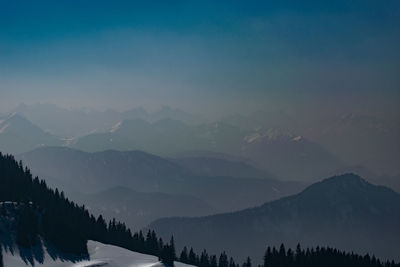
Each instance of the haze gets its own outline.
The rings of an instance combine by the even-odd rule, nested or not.
[[[400,0],[317,0],[227,1],[160,0],[148,1],[71,0],[65,1],[0,0],[0,266],[115,266],[206,267],[349,266],[400,267],[400,201]]]
[[[270,109],[289,110],[298,115],[310,116],[327,112],[359,112],[398,119],[400,50],[399,1],[336,1],[332,3],[309,1],[299,6],[296,1],[272,2],[257,1],[251,4],[239,1],[203,1],[199,3],[188,1],[119,2],[112,5],[106,1],[63,1],[2,1],[0,11],[0,108],[4,114],[19,104],[52,103],[66,108],[125,109],[140,106],[153,110],[167,105],[214,117],[231,113]]]

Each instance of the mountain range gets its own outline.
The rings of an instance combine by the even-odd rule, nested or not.
[[[199,217],[180,217],[159,219],[149,225],[149,229],[154,229],[165,241],[173,234],[179,251],[184,245],[200,251],[205,247],[210,254],[225,251],[241,262],[246,256],[251,256],[255,264],[260,263],[267,246],[279,246],[282,242],[288,247],[294,248],[299,242],[304,247],[317,247],[310,252],[325,253],[319,246],[327,246],[360,254],[371,253],[383,260],[390,259],[398,260],[398,243],[400,216],[400,195],[388,188],[371,184],[355,174],[346,174],[326,179],[311,185],[299,193],[266,203],[260,206],[239,211]],[[0,236],[1,246],[5,248],[5,253],[1,253],[0,261],[5,259],[7,263],[23,261],[44,263],[44,259],[70,261],[75,259],[65,258],[65,254],[79,256],[76,260],[83,261],[87,255],[92,255],[86,241],[92,240],[124,247],[136,251],[147,251],[153,255],[158,255],[160,246],[165,254],[161,254],[162,260],[171,261],[170,244],[174,244],[173,239],[164,246],[158,245],[156,250],[152,250],[151,244],[158,240],[154,234],[154,240],[149,230],[146,239],[139,233],[134,234],[122,223],[111,220],[108,225],[102,216],[94,217],[83,206],[79,206],[70,201],[63,192],[50,189],[45,182],[33,177],[31,171],[18,162],[11,156],[0,155],[1,183]],[[141,206],[147,208],[143,201],[148,200],[151,193],[142,194],[123,188],[113,188],[98,195],[102,199],[108,205],[108,197],[118,200],[115,195],[135,201]],[[223,198],[231,200],[241,195],[239,191],[235,194],[224,194]],[[34,150],[51,150],[56,154],[58,149],[71,150],[66,148],[52,147]],[[137,151],[142,158],[149,160],[155,156]],[[14,257],[15,241],[21,257]],[[77,151],[69,151],[87,154],[95,159],[97,153],[88,153]],[[111,151],[113,156],[120,160],[119,152]],[[225,177],[207,177],[217,181]],[[15,227],[16,231],[4,230],[8,227]],[[375,258],[364,258],[368,261],[376,262]],[[244,180],[261,180],[263,179],[240,178]],[[18,220],[12,215],[19,212]],[[92,202],[102,202],[94,197]],[[350,258],[355,259],[353,254],[347,254]],[[100,262],[89,262],[94,266]],[[301,252],[308,256],[308,250]],[[5,205],[13,207],[4,209]],[[159,240],[158,244],[166,244]],[[166,160],[158,157],[159,161]],[[133,157],[138,158],[134,152]]]
[[[267,245],[279,246],[281,242],[293,248],[299,243],[308,246],[333,246],[337,248],[360,253],[372,253],[383,258],[393,258],[399,260],[398,252],[400,248],[398,237],[400,233],[400,195],[388,188],[371,184],[355,174],[345,174],[340,176],[336,176],[311,185],[299,194],[266,203],[258,207],[235,212],[196,218],[171,218],[159,219],[151,224],[150,228],[155,230],[162,236],[174,235],[179,241],[179,245],[188,244],[198,249],[206,247],[211,251],[223,249],[230,253],[242,258],[249,256],[253,257],[256,261],[262,261],[260,256]]]
[[[201,117],[197,115],[188,113],[179,109],[165,106],[153,112],[149,112],[141,107],[132,108],[125,111],[118,111],[111,109],[101,111],[86,109],[70,109],[62,108],[52,104],[35,104],[31,105],[21,104],[11,111],[17,113],[31,121],[43,129],[56,135],[68,138],[74,138],[86,135],[93,132],[101,132],[106,131],[119,121],[130,119],[141,119],[152,122],[167,118],[171,118],[189,123],[196,123],[202,121]]]
[[[86,203],[84,196],[88,197],[87,202],[91,202],[87,193],[97,193],[117,187],[123,187],[137,192],[148,193],[158,192],[176,196],[189,195],[204,202],[204,206],[210,205],[209,211],[233,211],[256,205],[298,192],[304,188],[305,184],[299,182],[285,181],[278,180],[264,172],[241,163],[219,159],[225,166],[233,166],[239,172],[239,176],[221,176],[221,170],[209,168],[209,176],[180,164],[183,159],[178,160],[168,159],[139,151],[107,151],[92,153],[85,152],[64,147],[43,147],[24,154],[17,157],[30,167],[33,173],[45,179],[50,185],[64,188],[67,193],[82,193],[82,202]],[[162,203],[148,196],[148,200],[161,206],[155,209],[161,212]],[[187,202],[187,205],[193,203],[192,209],[199,208],[195,200]],[[172,211],[164,210],[161,215],[174,215]],[[202,164],[213,161],[216,159],[206,159]],[[99,206],[91,208],[101,209],[100,202],[94,202]],[[121,210],[123,206],[130,206],[128,202],[118,208]],[[201,215],[191,212],[185,215]],[[182,198],[182,202],[188,199]]]
[[[222,122],[194,125],[189,125],[177,120],[165,119],[152,123],[139,119],[135,120],[125,120],[115,125],[109,132],[90,134],[80,138],[71,143],[71,147],[90,152],[100,151],[109,149],[120,150],[141,150],[159,155],[170,156],[178,155],[187,151],[207,151],[228,154],[246,158],[256,164],[258,168],[271,173],[283,179],[290,180],[312,180],[328,174],[337,169],[346,165],[320,145],[301,136],[297,136],[284,131],[268,129],[247,130]],[[288,164],[292,168],[287,168]]]
[[[284,112],[256,112],[247,116],[234,115],[209,124],[197,119],[181,110],[165,107],[156,112],[150,113],[141,108],[120,112],[110,110],[102,112],[83,110],[67,110],[51,105],[40,104],[31,106],[21,105],[15,110],[19,112],[0,118],[0,148],[3,152],[16,153],[23,153],[42,146],[66,146],[90,152],[97,152],[105,150],[140,150],[167,157],[176,157],[191,151],[208,151],[208,153],[220,153],[243,159],[260,169],[273,175],[280,179],[293,180],[315,181],[320,177],[326,177],[350,166],[362,166],[382,177],[398,177],[400,171],[396,160],[399,156],[398,145],[399,125],[390,121],[371,116],[353,114],[329,118],[321,122],[298,123],[289,115]],[[77,135],[68,133],[68,128],[81,129],[81,133]],[[398,179],[396,178],[387,185],[398,187]]]

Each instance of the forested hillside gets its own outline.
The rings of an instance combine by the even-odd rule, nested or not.
[[[87,254],[86,240],[93,240],[122,247],[139,252],[158,256],[164,261],[170,263],[174,260],[173,238],[170,242],[164,242],[156,236],[154,232],[149,232],[145,238],[142,232],[133,233],[123,223],[113,220],[107,223],[100,214],[97,219],[87,211],[84,206],[79,206],[65,197],[63,192],[49,188],[44,181],[37,177],[33,178],[28,168],[24,168],[21,163],[16,162],[13,156],[0,154],[0,202],[19,202],[21,207],[18,214],[17,223],[16,241],[17,245],[26,248],[34,247],[39,240],[39,236],[59,249],[64,252],[79,255]],[[2,211],[2,218],[7,211],[3,206]]]

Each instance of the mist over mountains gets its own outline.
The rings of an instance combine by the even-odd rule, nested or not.
[[[37,1],[0,1],[0,267],[175,267],[400,267],[400,0],[212,1],[163,0],[145,1]]]
[[[17,113],[7,116],[1,123],[4,129],[0,134],[0,138],[9,145],[5,150],[23,152],[16,157],[31,167],[33,173],[45,178],[49,185],[63,188],[71,197],[97,215],[101,214],[108,219],[115,217],[138,229],[145,227],[153,221],[164,217],[179,216],[202,216],[236,211],[298,193],[308,184],[321,178],[347,172],[354,172],[374,183],[387,185],[399,191],[399,176],[375,170],[368,164],[351,165],[349,158],[338,156],[319,140],[330,133],[321,128],[321,134],[313,135],[314,140],[306,137],[295,120],[285,113],[279,112],[273,113],[257,112],[251,117],[234,115],[216,122],[197,122],[185,112],[168,107],[150,116],[144,109],[133,109],[102,120],[100,114],[110,113],[96,113],[100,121],[93,123],[106,122],[108,128],[76,138],[64,139],[45,131]],[[395,133],[394,129],[383,125],[370,124],[370,120],[359,120],[352,115],[341,128],[333,120],[331,130],[344,140],[350,130],[356,135],[357,131],[364,131],[366,127],[382,128],[359,142],[373,141],[379,137],[390,143],[395,141],[384,137]],[[22,137],[31,132],[34,138],[27,139],[25,146],[12,146],[5,135],[10,131]],[[346,150],[347,141],[334,144]],[[43,119],[42,123],[52,124],[38,113],[37,118]],[[30,110],[33,118],[40,104]],[[82,111],[85,116],[93,118],[93,114]],[[51,109],[51,105],[44,105],[44,110]],[[127,118],[118,122],[121,114]],[[64,110],[66,114],[77,112]],[[290,230],[281,229],[276,231],[285,232]],[[25,144],[16,140],[15,144]],[[288,245],[295,240],[287,240]],[[299,241],[306,237],[298,236]],[[352,141],[349,134],[348,143]],[[380,154],[375,153],[371,159]],[[160,228],[163,234],[167,232]]]
[[[128,250],[142,252],[157,256],[162,263],[168,261],[170,266],[177,259],[185,263],[203,265],[205,254],[208,259],[207,266],[216,265],[222,267],[227,260],[226,251],[221,254],[219,264],[215,253],[216,249],[223,247],[229,253],[238,252],[234,255],[236,262],[246,255],[252,255],[254,261],[247,259],[247,266],[262,261],[260,252],[264,250],[266,245],[273,246],[283,241],[291,248],[301,237],[301,243],[308,247],[302,253],[298,247],[295,254],[281,245],[278,254],[276,249],[269,250],[264,263],[268,263],[280,256],[279,262],[292,261],[301,266],[297,258],[301,255],[303,264],[317,260],[331,264],[332,260],[355,264],[370,263],[377,267],[398,265],[393,261],[386,263],[386,259],[397,259],[398,226],[400,219],[400,195],[385,187],[372,185],[355,174],[347,174],[329,178],[310,186],[300,193],[242,211],[195,218],[174,218],[160,219],[151,224],[150,228],[157,228],[164,237],[172,233],[196,248],[206,243],[207,251],[203,250],[201,257],[191,251],[187,256],[187,248],[178,258],[175,253],[175,243],[173,238],[166,244],[156,236],[155,231],[148,231],[145,238],[142,232],[132,233],[126,225],[113,219],[107,224],[102,216],[95,217],[83,206],[79,206],[65,197],[64,192],[48,187],[45,181],[33,177],[30,170],[14,160],[14,157],[0,154],[1,188],[0,246],[5,248],[0,250],[0,263],[12,267],[24,264],[52,266],[61,261],[81,265],[96,266],[108,263],[123,267],[138,259]],[[93,200],[109,204],[117,199],[112,192],[141,202],[142,208],[147,206],[142,201],[150,198],[135,197],[136,193],[122,188],[116,188],[104,193],[100,198]],[[124,257],[115,257],[123,251],[121,248],[129,249],[123,252]],[[309,248],[315,241],[317,245],[310,252]],[[94,249],[92,240],[100,241]],[[337,249],[345,249],[351,253],[341,252]],[[377,255],[380,259],[370,255],[365,252]],[[183,203],[174,203],[175,208]],[[178,242],[178,249],[184,245]],[[106,258],[99,258],[98,252]],[[324,246],[334,246],[333,250]]]
[[[243,260],[249,255],[259,263],[265,244],[279,246],[282,242],[293,248],[300,242],[306,246],[328,246],[359,253],[372,253],[384,259],[396,259],[398,228],[400,224],[400,196],[387,188],[373,185],[368,182],[386,185],[398,191],[400,187],[397,160],[397,126],[371,117],[351,115],[306,128],[283,112],[255,112],[250,117],[234,115],[211,122],[177,109],[165,108],[151,114],[140,108],[122,112],[92,112],[60,109],[51,105],[19,106],[37,124],[46,125],[46,131],[18,113],[3,116],[0,122],[0,150],[18,154],[17,159],[28,165],[34,174],[44,178],[49,185],[64,189],[67,195],[96,215],[102,215],[107,220],[117,218],[135,229],[154,229],[164,238],[174,234],[178,248],[189,245],[200,251],[203,247],[215,253],[225,250]],[[337,176],[312,184],[321,178],[348,172],[360,174],[370,182],[352,174]],[[63,129],[63,122],[68,117],[71,131]],[[54,119],[58,115],[61,119]]]
[[[104,111],[69,110],[48,104],[18,105],[16,116],[20,122],[13,122],[11,118],[15,116],[5,115],[1,120],[0,144],[3,144],[3,151],[13,153],[22,153],[44,145],[62,145],[90,152],[109,150],[139,150],[172,158],[191,151],[202,151],[210,153],[220,153],[243,159],[258,168],[282,179],[315,181],[319,177],[333,175],[336,171],[353,166],[361,166],[381,176],[399,176],[400,170],[396,161],[400,153],[399,144],[400,126],[391,120],[385,120],[369,115],[348,114],[328,117],[324,120],[310,120],[306,122],[282,111],[255,112],[247,115],[236,114],[211,120],[204,117],[177,109],[165,107],[155,112],[148,112],[142,108],[136,108],[122,112],[110,110]],[[7,127],[14,127],[12,138],[7,136]],[[25,133],[33,132],[28,137]],[[292,168],[287,168],[288,163]]]
[[[179,120],[188,123],[194,123],[201,122],[202,118],[193,114],[184,112],[184,111],[166,106],[154,112],[149,112],[141,107],[133,108],[122,112],[111,109],[103,111],[99,111],[88,109],[65,109],[52,104],[36,104],[32,105],[20,104],[10,112],[17,113],[31,121],[39,127],[56,135],[68,138],[72,138],[86,135],[93,132],[102,132],[107,131],[120,121],[128,119],[140,119],[152,122],[167,118]]]
[[[121,213],[124,218],[129,217],[129,222],[139,222],[135,227],[144,226],[153,219],[164,216],[181,215],[198,215],[211,214],[218,211],[231,211],[261,204],[267,201],[298,192],[305,187],[304,183],[292,181],[281,181],[262,172],[262,176],[254,177],[254,173],[260,174],[259,170],[255,169],[243,164],[225,160],[218,160],[228,166],[235,166],[235,169],[240,170],[240,176],[222,176],[218,169],[214,172],[209,168],[210,172],[206,175],[191,170],[175,161],[139,151],[132,151],[122,152],[109,150],[101,152],[89,153],[63,147],[44,147],[22,154],[18,158],[31,167],[32,172],[44,178],[50,185],[60,187],[93,210],[102,211],[107,205],[111,211],[105,211],[104,214],[119,217],[115,210],[126,210]],[[146,211],[156,215],[146,215],[134,212],[135,204],[129,204],[136,198],[148,199],[148,203],[142,209],[148,205],[153,208]],[[165,209],[166,204],[179,200],[185,203],[178,212],[174,209]],[[109,203],[92,200],[110,194],[116,196]],[[124,194],[114,194],[116,186]],[[127,215],[127,210],[131,210],[131,215]],[[207,161],[213,162],[214,158]],[[165,198],[165,202],[159,201]]]

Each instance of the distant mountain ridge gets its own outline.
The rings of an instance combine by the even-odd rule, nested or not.
[[[159,155],[170,157],[176,155],[183,154],[187,151],[209,151],[213,153],[222,153],[247,158],[251,161],[257,163],[258,168],[287,180],[312,180],[328,174],[344,165],[340,160],[318,144],[302,136],[295,135],[287,131],[275,129],[260,129],[250,130],[231,125],[225,122],[217,122],[195,125],[191,125],[172,119],[164,119],[151,123],[141,119],[123,121],[117,124],[108,132],[91,134],[80,138],[71,143],[71,147],[90,152],[95,152],[109,149],[126,151],[131,150],[141,150]],[[292,168],[287,168],[288,164]]]
[[[68,139],[67,144],[71,144],[76,148],[92,152],[110,149],[125,150],[141,150],[165,156],[170,156],[175,153],[179,154],[191,150],[206,150],[216,152],[233,154],[261,161],[260,157],[242,153],[253,150],[246,141],[250,141],[264,137],[278,134],[282,136],[289,135],[293,138],[301,136],[305,140],[319,146],[309,158],[314,159],[325,159],[322,165],[329,168],[323,172],[319,170],[312,172],[309,167],[296,168],[295,173],[304,172],[303,179],[316,181],[308,177],[316,178],[329,175],[337,164],[343,162],[347,165],[362,165],[383,176],[398,176],[400,172],[398,165],[400,125],[395,118],[386,118],[382,116],[359,113],[340,112],[314,119],[290,113],[283,110],[255,111],[246,115],[238,114],[228,115],[222,118],[214,117],[206,119],[199,115],[189,113],[179,109],[166,106],[152,112],[139,107],[124,111],[117,111],[110,109],[103,111],[98,111],[87,109],[71,109],[61,108],[51,104],[42,104],[26,105],[22,104],[11,111],[19,114],[48,133]],[[130,133],[131,138],[121,137],[108,132],[117,125],[121,126],[128,121],[135,121],[139,123],[139,119],[149,123],[151,127],[146,129],[146,134],[137,135],[136,130]],[[32,145],[24,145],[24,139],[7,141],[10,152],[21,153],[32,149]],[[287,179],[300,179],[277,164],[277,175]],[[187,124],[188,127],[179,127],[173,131],[177,121]],[[292,166],[305,159],[301,157],[297,161],[289,162]],[[162,120],[157,126],[152,124]],[[187,132],[188,128],[192,128],[191,133]],[[75,141],[79,143],[78,147],[74,145]],[[292,148],[295,154],[297,154],[296,148]],[[268,161],[268,157],[261,165]],[[83,138],[77,141],[79,137]]]
[[[152,117],[155,121],[143,119],[143,110],[139,109],[132,110],[125,116],[131,119],[124,119],[125,115],[111,111],[104,112],[104,115],[94,120],[105,121],[102,125],[88,118],[94,114],[80,110],[70,111],[56,108],[50,105],[39,105],[34,107],[20,106],[21,111],[31,117],[35,115],[38,121],[50,116],[56,124],[64,121],[63,126],[68,125],[72,128],[86,129],[87,134],[78,138],[60,138],[43,130],[18,114],[5,120],[0,123],[0,149],[6,152],[15,153],[23,153],[41,146],[65,146],[89,152],[98,152],[106,150],[116,150],[123,151],[140,150],[166,157],[172,157],[190,151],[209,151],[213,153],[221,153],[249,159],[259,169],[285,180],[297,180],[312,181],[319,177],[330,174],[335,170],[344,167],[344,163],[317,143],[313,142],[302,136],[295,135],[288,131],[277,128],[268,128],[246,129],[221,121],[211,123],[191,124],[170,117],[183,118],[183,112],[175,109],[167,108],[160,110],[161,114]],[[88,119],[87,123],[73,118]],[[31,114],[27,111],[32,109],[38,111]],[[99,124],[97,129],[94,124]],[[286,168],[288,164],[292,168]],[[50,112],[54,109],[54,114]]]
[[[44,131],[40,128],[34,124],[17,113],[13,113],[3,118],[0,118],[0,151],[11,153],[19,153],[28,151],[38,147],[45,146],[52,146],[61,145],[66,143],[58,137]]]
[[[200,248],[207,244],[212,249],[217,249],[223,247],[230,253],[244,257],[248,255],[257,257],[268,244],[278,246],[282,243],[295,247],[298,242],[308,246],[317,244],[334,246],[341,249],[363,253],[368,252],[384,258],[398,260],[400,228],[400,195],[386,187],[372,185],[356,175],[351,174],[339,175],[311,185],[299,194],[273,201],[258,207],[232,213],[221,214],[198,218],[169,218],[157,220],[150,225],[150,229],[155,229],[162,235],[174,234],[181,242]]]
[[[201,115],[191,114],[176,108],[165,106],[153,112],[149,112],[141,107],[137,107],[124,111],[118,111],[111,109],[100,111],[84,109],[70,109],[62,108],[52,104],[46,104],[44,103],[31,105],[21,104],[12,111],[22,115],[41,127],[57,135],[71,138],[86,135],[95,132],[104,132],[120,121],[131,119],[142,119],[150,122],[154,122],[162,119],[169,118],[183,121],[189,123],[194,123],[202,121]]]
[[[135,119],[124,120],[115,125],[111,130],[107,132],[90,134],[75,140],[70,146],[74,148],[90,152],[96,152],[109,149],[118,150],[141,150],[159,155],[168,156],[178,153],[190,150],[205,150],[235,154],[239,153],[242,143],[242,139],[247,134],[239,128],[228,124],[219,122],[194,125],[187,124],[181,121],[169,118],[165,118],[154,122],[149,122],[143,119],[139,118]]]
[[[68,192],[77,192],[94,193],[114,187],[123,186],[141,192],[160,192],[170,194],[182,194],[191,195],[206,202],[215,209],[221,211],[231,211],[257,205],[273,199],[299,192],[305,186],[302,182],[280,181],[269,176],[257,177],[207,176],[194,172],[172,160],[139,151],[108,151],[89,153],[64,147],[44,147],[18,156],[25,164],[29,165],[33,173],[40,175],[51,185],[62,187]],[[235,198],[228,197],[226,197],[235,195]]]

